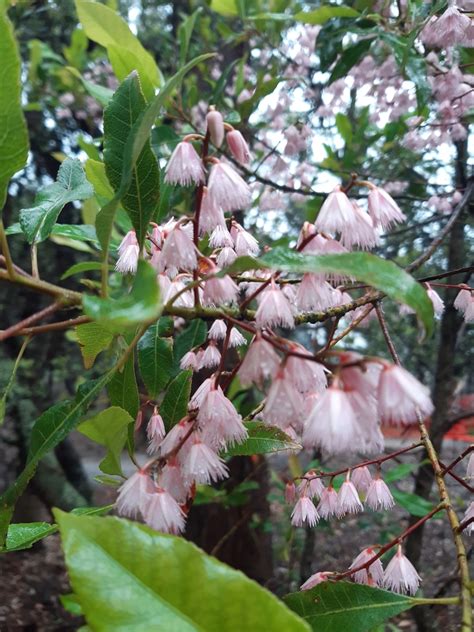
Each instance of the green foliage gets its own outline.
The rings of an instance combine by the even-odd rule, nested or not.
[[[121,461],[120,456],[128,437],[128,426],[135,421],[127,411],[116,406],[112,406],[102,411],[93,417],[83,422],[78,426],[77,430],[93,441],[107,448],[107,453],[105,457],[99,465],[100,470],[106,474],[115,475],[122,475]]]
[[[229,447],[226,451],[226,456],[237,456],[246,455],[263,454],[289,450],[300,450],[302,446],[295,442],[280,429],[274,426],[270,426],[262,422],[254,421],[244,422],[248,432],[248,437],[244,442]]]
[[[404,508],[409,511],[411,515],[418,517],[423,517],[430,511],[433,509],[433,504],[417,494],[404,491],[392,487],[391,491],[394,498],[397,503]]]
[[[7,15],[7,5],[0,1],[0,57],[2,65],[2,71],[0,75],[0,128],[1,132],[0,147],[0,216],[6,199],[8,183],[13,174],[25,166],[28,154],[28,137],[26,125],[22,110],[21,99],[21,85],[20,81],[21,63],[17,45],[14,37],[13,30]]]
[[[84,312],[93,319],[105,325],[111,330],[119,332],[125,328],[131,328],[137,325],[151,322],[157,319],[161,312],[162,306],[160,301],[159,290],[156,278],[156,272],[149,263],[142,260],[138,262],[138,269],[130,292],[116,299],[110,298],[105,299],[90,295],[84,295],[83,302]]]
[[[0,513],[0,546],[3,544],[16,502],[26,488],[29,481],[34,474],[38,464],[43,457],[66,437],[77,425],[91,404],[111,378],[114,371],[110,370],[98,379],[85,382],[79,388],[75,400],[67,400],[54,405],[42,414],[36,421],[32,429],[30,441],[30,446],[25,467],[18,477],[0,498],[0,505],[2,509]]]
[[[135,371],[134,353],[131,353],[124,366],[122,371],[117,371],[112,378],[109,383],[107,390],[111,404],[118,407],[126,410],[132,418],[135,418],[138,412],[140,402],[138,388]]]
[[[124,80],[115,93],[104,113],[104,159],[107,176],[113,188],[116,192],[120,187],[124,161],[125,141],[133,126],[147,105],[142,93],[137,73],[133,73]],[[144,145],[132,171],[131,184],[126,194],[122,196],[121,203],[129,215],[136,232],[140,247],[143,247],[149,224],[158,203],[159,197],[160,178],[157,160],[151,148],[150,139]]]
[[[113,10],[99,3],[82,0],[75,0],[78,16],[87,36],[94,41],[106,48],[114,71],[119,80],[123,80],[134,70],[138,71],[145,94],[149,100],[154,96],[155,88],[160,87],[162,83],[162,77],[154,59],[144,48],[123,19]]]
[[[173,357],[172,341],[169,339],[165,339],[160,336],[160,325],[157,323],[148,328],[148,329],[138,343],[138,359],[141,375],[145,384],[150,397],[155,398],[159,392],[167,383],[172,375]]]
[[[384,621],[414,606],[416,603],[412,598],[368,586],[345,582],[324,582],[310,590],[293,593],[286,596],[284,600],[288,606],[306,620],[315,632],[338,632],[345,630],[352,632],[367,632]]]
[[[113,335],[106,327],[101,324],[96,322],[85,323],[76,327],[76,333],[80,346],[85,368],[88,369],[92,367],[98,354],[107,349],[110,345],[113,339]]]
[[[20,210],[20,226],[30,244],[41,242],[48,238],[62,210],[67,203],[77,200],[84,200],[92,197],[94,192],[92,186],[87,180],[82,165],[78,159],[66,159],[59,169],[56,182],[42,189],[35,198],[35,207]]]
[[[192,371],[188,370],[179,373],[170,383],[165,393],[160,409],[160,413],[163,419],[167,431],[178,422],[186,415],[191,389]]]
[[[309,626],[269,592],[237,571],[212,558],[184,539],[155,532],[145,526],[116,518],[79,517],[55,510],[55,517],[59,525],[66,562],[73,589],[89,626],[96,630],[114,629],[121,630],[147,631],[154,628],[179,632],[240,632],[243,628],[254,632],[283,629],[287,632],[308,632]]]
[[[306,24],[321,25],[333,18],[339,17],[346,17],[350,18],[357,17],[361,14],[351,7],[347,6],[333,5],[324,5],[317,9],[308,12],[300,11],[293,16],[295,20]]]

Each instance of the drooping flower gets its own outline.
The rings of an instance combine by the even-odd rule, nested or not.
[[[209,484],[228,477],[228,469],[223,460],[210,448],[204,443],[200,439],[196,438],[191,447],[182,466],[184,477],[199,484]]]
[[[316,400],[314,408],[304,424],[303,443],[304,447],[318,447],[330,454],[337,454],[358,449],[357,424],[357,419],[349,398],[343,390],[334,383]]]
[[[197,389],[191,398],[189,405],[189,410],[196,410],[200,408],[206,396],[213,387],[214,385],[215,379],[214,375],[201,382],[202,383]]]
[[[200,359],[199,366],[199,370],[206,368],[214,368],[218,366],[221,360],[221,354],[214,343],[210,342]]]
[[[378,510],[386,510],[390,509],[394,506],[395,502],[389,488],[383,480],[379,477],[373,480],[367,492],[365,502],[368,507],[375,511]]]
[[[131,230],[126,234],[118,248],[119,257],[116,263],[115,268],[116,271],[124,274],[129,273],[134,274],[137,270],[139,255],[139,247],[135,231]]]
[[[213,144],[218,148],[221,146],[224,139],[225,132],[223,118],[221,113],[215,109],[211,109],[206,115],[207,129],[208,133]]]
[[[116,502],[118,513],[126,517],[137,518],[141,513],[141,516],[148,505],[150,495],[154,493],[155,489],[155,485],[147,472],[139,469],[129,478],[119,488]]]
[[[176,456],[167,460],[167,462],[158,475],[158,485],[168,491],[179,504],[183,504],[186,500],[188,495],[189,487],[184,481],[179,463]]]
[[[247,344],[247,340],[244,337],[240,332],[239,330],[234,327],[231,330],[229,340],[229,348],[233,348],[245,345]]]
[[[165,456],[176,449],[184,441],[186,437],[189,437],[193,426],[193,422],[185,418],[179,422],[179,423],[172,427],[170,431],[167,433],[160,446],[160,455]],[[186,443],[188,443],[190,439],[186,439]]]
[[[230,151],[236,160],[242,164],[248,164],[250,161],[250,154],[249,149],[247,143],[242,135],[239,131],[234,129],[228,132],[226,136],[226,140]]]
[[[270,343],[263,339],[258,332],[250,346],[238,371],[239,380],[243,386],[249,386],[253,383],[260,385],[267,379],[273,376],[278,369],[280,362],[280,358]]]
[[[291,306],[288,300],[285,296],[272,280],[272,284],[259,295],[259,305],[255,317],[256,324],[258,328],[280,326],[288,328],[294,328],[295,324]]]
[[[182,186],[188,186],[192,184],[199,184],[204,181],[205,175],[202,161],[191,143],[186,141],[178,143],[169,160],[165,170],[165,182],[172,184],[178,184]]]
[[[225,219],[223,211],[215,202],[213,198],[209,193],[207,187],[203,187],[203,196],[201,202],[201,207],[199,217],[199,233],[201,236],[207,233],[211,234],[217,227],[225,227]]]
[[[216,204],[220,206],[224,212],[237,210],[245,208],[249,206],[251,201],[251,194],[250,189],[247,184],[235,170],[228,164],[221,162],[216,162],[212,167],[209,178],[208,189]]]
[[[399,545],[396,553],[392,558],[385,570],[384,575],[384,586],[388,589],[398,593],[414,595],[417,591],[421,580],[414,567],[408,559],[403,555],[401,545]]]
[[[313,470],[309,470],[305,475],[298,487],[298,493],[301,495],[305,495],[313,499],[313,498],[320,499],[325,488],[320,478],[316,476],[316,472]]]
[[[178,534],[184,530],[185,522],[185,514],[175,499],[163,488],[157,487],[154,493],[148,496],[148,503],[144,511],[144,517],[146,524],[153,529],[167,533]]]
[[[463,517],[463,522],[469,521],[470,520],[474,518],[474,502],[471,502],[466,511]],[[472,535],[474,532],[474,521],[467,525],[466,528],[462,532],[468,535]]]
[[[321,364],[312,360],[306,360],[298,356],[289,356],[285,365],[285,374],[293,383],[297,390],[302,393],[306,393],[310,391],[317,392],[323,392],[327,386],[327,379],[326,375],[330,372]],[[294,348],[299,350],[299,345]]]
[[[215,448],[222,448],[229,444],[242,442],[247,436],[247,431],[242,422],[241,416],[237,412],[233,404],[224,394],[220,386],[215,389],[212,381],[211,387],[204,396],[200,405],[197,419],[201,429],[201,438],[203,442]]]
[[[233,241],[230,233],[225,225],[220,225],[215,227],[210,236],[209,241],[209,246],[214,249],[218,248],[227,247],[233,247]]]
[[[427,294],[431,301],[433,305],[434,312],[438,317],[444,312],[445,306],[443,301],[437,292],[427,283]]]
[[[254,256],[258,254],[259,250],[259,246],[257,240],[237,222],[233,221],[231,225],[230,233],[234,241],[234,249],[238,257],[247,255]]]
[[[338,494],[331,484],[327,488],[322,491],[319,503],[317,507],[317,510],[321,518],[327,519],[333,516],[337,516],[338,500]]]
[[[303,590],[308,590],[323,582],[328,581],[333,573],[331,572],[317,572],[309,577],[300,587],[300,590],[305,591]]]
[[[370,486],[373,480],[369,470],[367,466],[364,466],[353,469],[351,476],[351,480],[359,493],[366,493]]]
[[[426,28],[430,28],[429,41],[434,43],[444,48],[463,43],[466,30],[470,27],[471,22],[468,16],[460,12],[455,4],[451,3],[444,13],[434,21],[429,23]]]
[[[291,515],[291,522],[293,526],[300,527],[305,523],[312,528],[319,520],[319,516],[315,506],[311,499],[305,496],[301,496],[298,500]]]
[[[224,268],[231,265],[236,259],[237,255],[232,247],[224,247],[218,255],[216,260],[217,264],[220,268]]]
[[[324,232],[343,233],[345,234],[349,232],[356,221],[355,216],[354,208],[350,200],[338,185],[328,196],[322,205],[315,223],[316,229]]]
[[[380,559],[376,559],[366,568],[354,572],[352,577],[356,583],[371,585],[382,585],[384,580],[384,571],[382,563]],[[371,560],[376,553],[372,547],[367,547],[355,558],[349,568],[350,570],[355,569]]]
[[[382,422],[393,424],[408,424],[417,423],[418,413],[424,418],[430,415],[434,409],[428,389],[406,370],[396,365],[386,365],[381,372],[378,387],[378,397],[379,411]]]
[[[167,268],[172,266],[178,269],[183,269],[189,271],[194,270],[197,266],[197,258],[196,249],[193,242],[181,225],[178,225],[169,232],[165,240],[161,254],[160,261],[163,266]]]
[[[227,326],[224,320],[216,319],[213,323],[209,330],[208,335],[208,339],[214,340],[216,341],[225,339],[227,331]]]
[[[305,311],[315,311],[324,310],[335,305],[334,304],[333,289],[329,283],[325,280],[323,275],[308,273],[303,275],[302,280],[298,287],[296,298],[296,302],[300,310]]]
[[[340,231],[341,235],[341,242],[346,248],[350,249],[357,246],[363,249],[370,249],[377,245],[378,241],[378,235],[374,228],[373,222],[370,216],[358,206],[357,202],[351,201],[354,213],[351,219],[351,225]]]
[[[207,279],[204,284],[203,295],[203,303],[206,305],[219,305],[227,303],[232,303],[237,300],[239,289],[237,285],[229,275],[226,275],[222,277],[212,277]],[[217,273],[219,270],[215,268],[214,272]]]
[[[299,418],[303,404],[301,395],[295,388],[292,382],[285,377],[285,371],[279,370],[274,378],[266,399],[265,407],[262,412],[262,418],[266,421],[283,429],[287,427],[292,421]]]
[[[159,414],[156,405],[154,408],[153,414],[150,418],[147,425],[147,435],[149,442],[147,450],[148,454],[153,454],[157,452],[160,444],[165,435],[165,428],[163,420]]]
[[[370,189],[368,196],[368,208],[375,227],[380,227],[385,231],[389,229],[394,224],[403,222],[406,218],[405,216],[391,196],[383,189],[378,187],[374,187]]]
[[[363,510],[363,506],[360,500],[356,489],[354,485],[350,480],[348,472],[346,479],[342,484],[338,492],[337,509],[337,516],[341,517],[349,513],[357,513]]]
[[[462,313],[466,322],[469,323],[474,321],[474,293],[470,289],[466,289],[462,288],[458,294],[454,302],[454,307]]]
[[[195,352],[189,351],[184,355],[180,361],[180,369],[185,370],[190,369],[194,371],[198,369],[199,364],[198,359]]]
[[[289,504],[293,504],[295,500],[296,496],[296,490],[295,485],[293,481],[287,481],[286,485],[285,486],[285,501]]]

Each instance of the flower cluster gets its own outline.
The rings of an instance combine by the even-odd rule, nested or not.
[[[363,511],[364,507],[361,496],[364,500],[365,506],[375,511],[380,510],[390,510],[394,505],[394,500],[389,488],[378,473],[376,478],[372,478],[369,469],[365,466],[354,468],[352,474],[348,471],[345,479],[337,492],[333,486],[332,479],[327,488],[322,484],[321,477],[314,471],[309,471],[303,478],[297,488],[292,491],[292,484],[288,483],[285,495],[287,501],[293,502],[297,494],[298,499],[292,513],[292,525],[299,527],[304,525],[313,526],[322,518],[327,520],[333,517],[340,518],[348,514],[354,514]],[[319,501],[316,507],[314,503],[315,500]]]

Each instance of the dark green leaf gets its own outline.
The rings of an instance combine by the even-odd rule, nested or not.
[[[308,622],[315,632],[366,632],[390,618],[416,605],[415,601],[409,597],[359,584],[344,582],[324,582],[313,589],[289,594],[284,599],[286,604]]]
[[[337,5],[324,5],[317,9],[308,12],[300,11],[293,16],[295,20],[306,24],[321,25],[333,18],[340,17],[359,17],[360,13],[351,7]]]
[[[105,327],[99,323],[94,322],[90,323],[85,323],[76,327],[76,333],[81,349],[81,353],[83,357],[85,368],[88,369],[92,367],[98,354],[109,347],[113,339],[113,334]]]
[[[8,528],[8,532],[4,548],[2,552],[12,552],[31,548],[33,544],[50,535],[58,531],[58,525],[44,522],[32,522],[30,523],[20,523],[10,524]],[[101,507],[82,507],[80,512],[77,510],[73,510],[72,513],[90,515],[107,513],[112,507],[112,505]]]
[[[239,112],[243,119],[248,118],[253,111],[257,108],[263,98],[274,92],[274,91],[282,80],[281,78],[272,78],[260,83],[253,94],[250,98],[240,103],[238,107]]]
[[[256,267],[266,267],[278,270],[303,273],[307,272],[318,273],[338,273],[353,277],[382,291],[393,299],[410,307],[417,313],[429,336],[432,332],[434,324],[433,306],[423,286],[407,273],[393,262],[381,258],[369,253],[359,252],[331,255],[307,255],[282,247],[278,247],[259,258]],[[248,269],[250,257],[241,257],[244,269]],[[238,268],[240,259],[236,259],[232,267],[234,270]]]
[[[127,441],[128,431],[129,424],[134,422],[134,420],[127,411],[116,406],[112,406],[93,417],[83,422],[78,426],[77,430],[96,443],[107,448],[107,453],[105,457],[99,465],[100,470],[106,474],[113,475],[122,475],[121,462],[121,453]]]
[[[74,400],[67,400],[54,405],[42,414],[36,421],[32,429],[26,465],[18,477],[0,498],[0,545],[3,544],[12,515],[16,501],[24,491],[29,481],[32,477],[40,460],[66,437],[69,432],[75,428],[90,405],[111,378],[115,371],[111,370],[99,379],[87,381],[80,386]]]
[[[96,261],[87,261],[75,264],[71,266],[62,274],[61,279],[63,280],[77,274],[81,274],[85,272],[94,271],[99,271],[101,268],[101,263]]]
[[[352,45],[345,49],[338,58],[334,68],[331,73],[328,83],[329,85],[338,79],[346,76],[353,66],[358,63],[362,56],[364,56],[370,48],[374,40],[372,37],[367,39],[363,39],[355,44]]]
[[[299,450],[302,446],[295,442],[279,428],[257,421],[249,421],[244,424],[248,431],[248,438],[242,443],[234,445],[226,450],[225,454],[229,456],[251,455],[271,453],[286,450]]]
[[[77,200],[84,200],[90,198],[94,193],[93,188],[86,178],[84,170],[79,160],[67,158],[61,165],[58,172],[56,182],[44,188],[36,195],[34,207],[20,210],[20,226],[30,244],[43,241],[49,236],[63,207],[68,203]]]
[[[133,327],[139,324],[150,322],[158,318],[162,308],[159,295],[159,290],[156,278],[156,272],[150,264],[142,260],[138,264],[137,272],[130,293],[116,299],[109,298],[105,299],[90,295],[85,295],[83,299],[84,312],[93,319],[102,323],[115,331],[120,331],[125,327]]]
[[[7,16],[8,3],[1,2],[0,7],[0,57],[2,68],[0,75],[0,133],[1,137],[0,146],[0,216],[5,202],[9,180],[14,174],[25,166],[28,155],[28,135],[21,102],[21,61],[12,26]]]
[[[182,419],[186,415],[191,389],[192,371],[183,371],[172,380],[167,389],[162,403],[160,409],[160,413],[165,423],[167,431]]]
[[[190,42],[193,31],[195,27],[196,21],[198,17],[202,10],[199,6],[194,12],[186,17],[180,25],[178,31],[178,36],[180,44],[180,65],[184,64],[186,60]]]
[[[128,134],[126,138],[125,146],[123,150],[122,169],[119,186],[113,199],[103,206],[97,216],[96,222],[97,234],[104,253],[104,259],[107,256],[114,218],[121,199],[128,191],[132,182],[133,172],[143,149],[149,141],[151,130],[166,100],[178,85],[183,77],[197,64],[215,55],[211,54],[204,54],[191,61],[179,70],[163,87],[158,94],[141,114]]]
[[[392,486],[391,491],[395,501],[405,509],[410,512],[411,515],[418,517],[423,517],[433,509],[433,504],[415,493],[411,493],[400,490]]]
[[[113,91],[109,88],[96,84],[84,78],[76,68],[70,67],[66,67],[66,71],[67,70],[72,73],[75,77],[79,79],[83,86],[90,96],[94,98],[98,103],[104,107],[106,107],[112,98],[113,96]]]
[[[104,113],[104,159],[107,176],[114,190],[119,191],[124,163],[125,141],[134,124],[146,107],[146,102],[141,90],[137,73],[132,73],[118,88]],[[122,205],[129,214],[133,225],[136,231],[140,247],[143,245],[151,218],[158,203],[160,180],[158,162],[151,148],[150,140],[147,139],[132,171],[131,183],[126,193],[121,199]]]
[[[138,359],[141,375],[145,384],[150,397],[155,398],[160,391],[166,385],[172,374],[173,366],[173,352],[171,340],[160,337],[159,323],[150,326],[138,343]]]
[[[169,632],[240,632],[244,629],[253,632],[266,632],[270,630],[283,630],[287,632],[307,632],[310,628],[273,595],[241,573],[225,565],[182,538],[157,533],[142,525],[117,518],[77,517],[55,510],[72,587],[90,627],[95,630],[131,630],[138,632],[161,630]],[[157,566],[149,561],[156,560]]]
[[[115,373],[110,382],[107,389],[111,404],[124,409],[130,414],[132,418],[136,417],[139,407],[139,395],[135,372],[134,355],[133,352],[128,359],[122,371]]]
[[[55,224],[50,231],[50,235],[54,237],[61,237],[74,240],[86,242],[91,242],[95,245],[99,245],[96,232],[93,226],[89,225],[61,224]],[[6,231],[7,235],[15,235],[24,233],[20,224],[21,223],[13,223]]]

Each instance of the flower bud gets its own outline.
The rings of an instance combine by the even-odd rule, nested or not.
[[[228,146],[232,154],[236,160],[242,164],[248,164],[250,161],[250,154],[249,149],[247,143],[241,133],[237,130],[233,130],[228,132],[226,138]]]
[[[216,147],[220,147],[224,139],[224,124],[223,119],[221,113],[216,110],[212,110],[208,112],[206,117],[207,125],[207,130],[210,136],[211,141]]]

